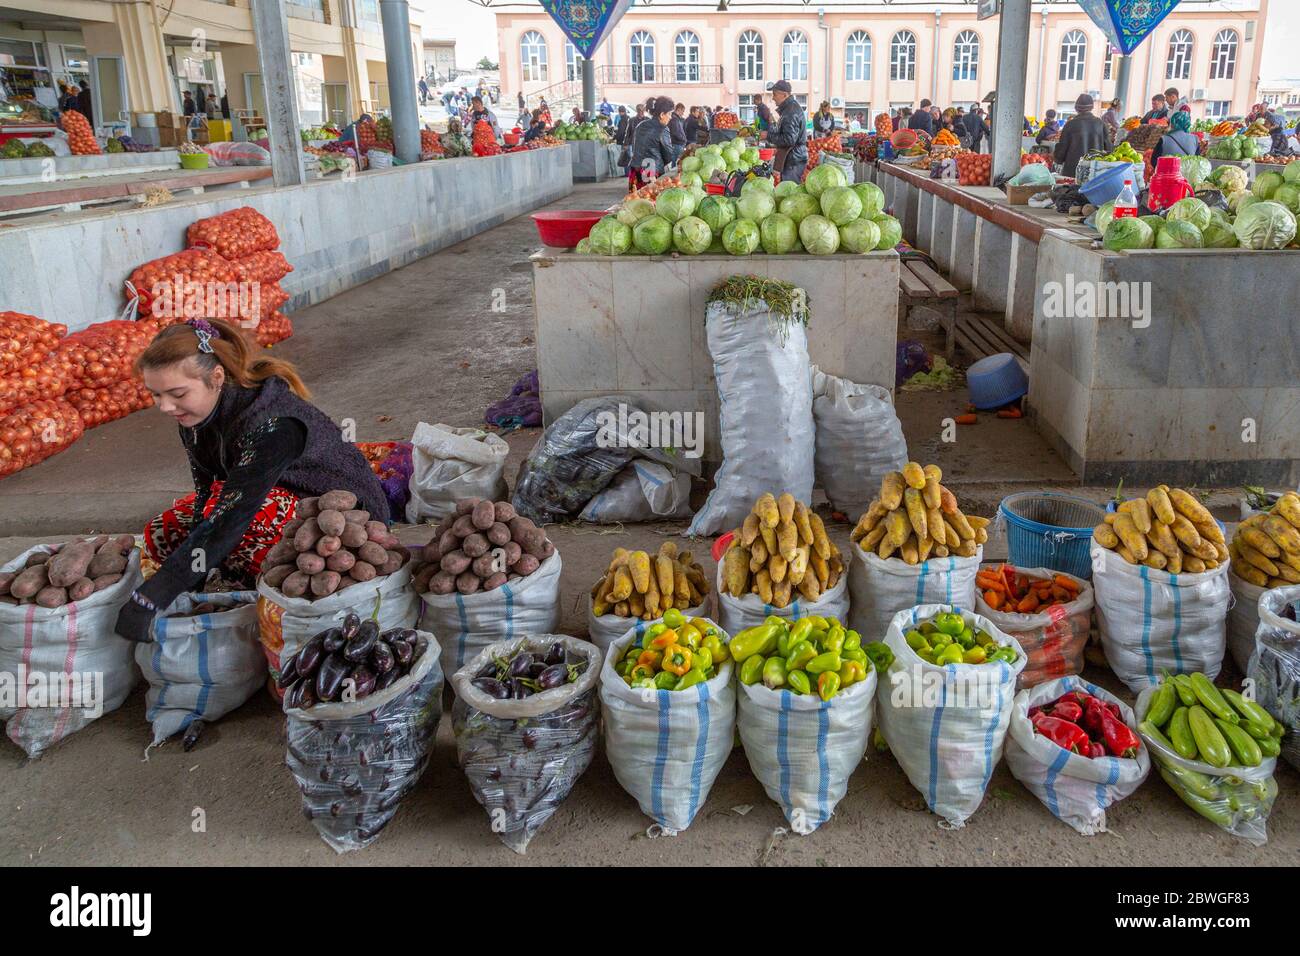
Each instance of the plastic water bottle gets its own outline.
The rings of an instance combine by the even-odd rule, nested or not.
[[[1137,195],[1131,179],[1125,179],[1122,190],[1114,201],[1113,214],[1114,219],[1129,217],[1137,218],[1138,214],[1138,204]]]

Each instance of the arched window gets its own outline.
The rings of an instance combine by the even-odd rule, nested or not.
[[[738,76],[741,81],[760,81],[764,79],[764,58],[763,39],[756,30],[747,30],[741,33],[738,43]]]
[[[1084,81],[1087,53],[1087,39],[1083,32],[1076,30],[1071,30],[1064,36],[1061,46],[1059,73],[1059,80],[1079,82]]]
[[[648,31],[636,31],[632,36],[630,42],[630,50],[632,74],[632,83],[654,83],[655,49],[655,42],[653,37]]]
[[[678,33],[674,42],[674,51],[677,82],[700,82],[700,41],[698,35],[691,31],[687,30]]]
[[[572,42],[566,39],[565,44],[566,78],[569,81],[575,81],[581,79],[581,72],[580,57],[578,52]]]
[[[798,30],[793,30],[785,35],[782,45],[782,78],[789,80],[808,80],[808,42],[806,36]]]
[[[915,35],[910,31],[904,30],[895,34],[891,41],[890,56],[890,79],[896,81],[913,81],[915,77],[916,43]]]
[[[954,60],[953,77],[954,81],[977,80],[980,42],[978,37],[973,31],[963,30],[957,35],[954,45]]]
[[[847,40],[846,53],[846,81],[869,81],[871,77],[871,68],[872,46],[870,37],[866,32],[861,30],[852,32]]]
[[[1223,29],[1217,34],[1214,40],[1210,72],[1210,79],[1233,79],[1235,75],[1235,69],[1238,40],[1238,36],[1235,30],[1229,29]]]
[[[1193,40],[1191,32],[1185,29],[1179,29],[1172,34],[1170,39],[1166,73],[1166,79],[1181,79],[1185,80],[1189,78],[1193,48]]]
[[[528,31],[521,38],[521,53],[522,77],[525,82],[534,81],[544,81],[548,78],[547,55],[547,48],[545,39],[541,34],[535,31]]]

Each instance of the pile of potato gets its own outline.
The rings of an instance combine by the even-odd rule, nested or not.
[[[899,558],[912,566],[933,557],[975,557],[979,546],[987,541],[989,519],[963,515],[953,493],[941,485],[942,471],[936,466],[908,462],[900,472],[890,472],[883,478],[880,496],[872,501],[851,534],[851,540],[867,552],[874,551],[880,559]]]
[[[1229,559],[1229,551],[1222,530],[1208,510],[1189,492],[1162,484],[1148,492],[1146,496],[1122,501],[1114,512],[1107,514],[1104,522],[1093,529],[1093,540],[1103,548],[1114,551],[1129,564],[1142,565],[1172,573],[1201,573],[1218,568],[1222,562]]]
[[[611,614],[621,617],[633,617],[648,621],[657,619],[670,609],[684,610],[701,606],[709,591],[706,574],[689,551],[680,551],[673,541],[662,543],[657,555],[652,558],[647,552],[617,548],[606,571],[591,590],[593,615],[598,617]]]
[[[737,529],[722,562],[722,591],[736,597],[756,593],[764,603],[776,608],[785,608],[798,596],[813,602],[836,585],[843,571],[843,561],[837,548],[828,538],[821,518],[787,492],[775,497],[769,492],[759,497],[741,528]]]
[[[57,608],[86,598],[96,592],[117,583],[125,572],[135,541],[133,535],[126,534],[113,537],[103,535],[55,546],[53,553],[35,553],[28,558],[25,568],[17,572],[0,572],[0,603],[14,604],[34,604],[45,608]]]
[[[369,512],[356,509],[357,499],[352,492],[335,490],[314,498],[304,498],[298,502],[294,518],[285,527],[282,539],[269,550],[263,563],[262,580],[271,587],[278,588],[286,597],[313,600],[398,571],[410,556],[383,522],[370,519]]]
[[[1273,588],[1300,583],[1300,495],[1291,492],[1282,496],[1274,507],[1266,514],[1254,514],[1240,523],[1229,546],[1232,570],[1239,577],[1259,587]]]
[[[414,578],[417,593],[443,595],[459,592],[462,596],[495,589],[506,583],[533,574],[555,551],[554,545],[533,521],[517,514],[509,502],[472,498],[458,501],[454,513],[443,518],[421,555],[424,564],[417,570]]]

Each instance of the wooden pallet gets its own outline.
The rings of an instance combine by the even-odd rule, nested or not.
[[[999,323],[993,320],[967,315],[956,320],[948,335],[948,359],[953,357],[953,341],[977,360],[991,355],[1008,352],[1014,355],[1027,371],[1029,360],[1029,352],[1026,346],[1012,338]]]

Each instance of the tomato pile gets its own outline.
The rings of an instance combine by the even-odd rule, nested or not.
[[[991,168],[992,158],[991,154],[968,153],[956,156],[959,184],[964,185],[988,186],[991,182]]]
[[[821,151],[827,151],[839,153],[843,151],[841,140],[839,133],[833,133],[825,137],[811,138],[807,141],[808,160],[807,169],[810,170],[818,164]]]
[[[444,150],[437,132],[429,129],[420,129],[421,150],[422,158],[427,158],[440,157],[444,154]]]
[[[1031,163],[1039,163],[1050,166],[1050,161],[1048,157],[1042,154],[1034,153],[1022,153],[1020,166],[1023,168]]]
[[[196,221],[187,228],[187,242],[192,247],[206,246],[228,260],[238,259],[260,251],[272,251],[279,247],[279,239],[275,227],[263,214],[251,207],[244,206],[221,214]]]
[[[496,139],[490,124],[484,120],[479,120],[474,126],[472,141],[472,148],[474,156],[487,156],[500,154],[502,150]]]
[[[0,417],[0,477],[5,477],[22,469],[34,465],[67,448],[84,433],[84,423],[74,407],[64,400],[37,400]]]
[[[713,114],[713,127],[717,129],[737,129],[740,125],[739,117],[733,112],[726,110],[721,110]]]
[[[98,155],[102,152],[94,135],[91,126],[85,116],[75,110],[67,110],[62,115],[62,127],[68,138],[70,151],[74,155]]]

